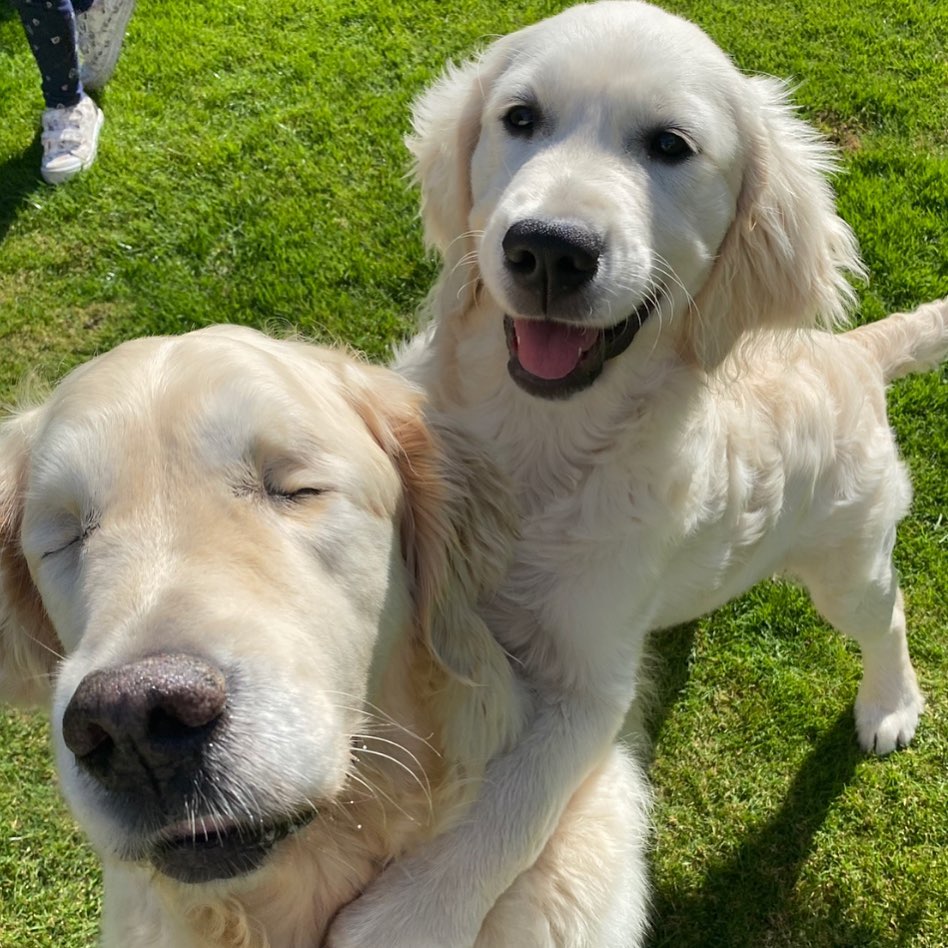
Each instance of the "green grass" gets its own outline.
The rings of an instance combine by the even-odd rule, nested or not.
[[[64,188],[50,189],[38,180],[39,85],[20,26],[7,5],[0,6],[0,398],[8,401],[24,371],[52,376],[131,335],[187,330],[216,320],[302,329],[326,341],[345,340],[379,359],[412,324],[412,313],[436,272],[422,250],[415,198],[403,180],[409,102],[448,57],[559,9],[558,3],[327,2],[305,5],[278,0],[141,3],[117,75],[102,101],[107,117],[97,166]],[[818,620],[800,593],[784,585],[764,586],[707,620],[658,640],[654,778],[657,795],[655,863],[655,947],[948,946],[948,522],[948,386],[944,372],[899,383],[891,392],[892,419],[915,479],[916,500],[895,552],[905,585],[914,657],[930,703],[913,748],[885,760],[866,759],[855,750],[851,709],[860,667],[854,650]],[[675,0],[672,8],[701,22],[744,68],[793,78],[802,112],[841,145],[846,173],[837,182],[842,212],[857,231],[870,270],[859,318],[872,318],[948,291],[948,5],[940,0]],[[7,712],[0,719],[0,946],[11,948],[88,946],[94,939],[99,894],[97,868],[58,799],[41,719]]]

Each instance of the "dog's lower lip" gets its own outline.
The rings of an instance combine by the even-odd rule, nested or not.
[[[243,823],[221,817],[211,816],[170,825],[160,832],[150,848],[150,860],[159,872],[180,882],[197,884],[227,879],[248,873],[260,867],[275,844],[303,828],[315,817],[317,811],[311,810],[294,817],[269,822],[249,821]]]
[[[504,323],[509,357],[508,372],[515,383],[529,394],[550,399],[564,399],[592,385],[602,372],[606,362],[625,351],[656,305],[651,298],[624,320],[610,327],[600,330],[596,341],[582,353],[576,368],[564,377],[553,379],[541,378],[525,369],[518,359],[516,333],[513,317],[505,314]]]

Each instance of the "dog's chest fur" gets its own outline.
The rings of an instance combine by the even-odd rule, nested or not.
[[[503,592],[490,607],[492,629],[513,653],[543,652],[529,663],[566,678],[601,656],[603,666],[616,662],[615,647],[627,636],[635,648],[661,608],[660,579],[663,557],[680,542],[681,510],[692,502],[694,466],[683,463],[678,445],[689,429],[695,381],[686,374],[655,363],[641,383],[642,392],[629,394],[610,384],[585,393],[582,398],[553,403],[522,393],[507,376],[504,342],[499,333],[476,331],[458,338],[436,339],[433,345],[453,344],[457,375],[450,386],[423,377],[431,365],[421,365],[422,379],[441,409],[446,409],[472,436],[491,446],[492,455],[516,485],[521,524],[515,560]],[[661,400],[645,394],[647,389],[662,391]],[[623,617],[635,616],[635,628]]]
[[[775,527],[798,488],[793,475],[788,482],[775,426],[765,423],[763,402],[737,384],[728,391],[709,392],[707,380],[671,355],[653,352],[640,368],[612,365],[592,389],[565,401],[548,401],[522,393],[507,376],[505,344],[499,330],[484,331],[486,320],[501,325],[496,313],[468,314],[467,330],[434,339],[433,345],[452,345],[451,359],[441,353],[435,361],[456,366],[455,379],[426,385],[460,424],[485,443],[517,487],[522,532],[507,584],[490,608],[492,627],[508,648],[562,680],[588,673],[607,681],[627,650],[637,651],[647,631],[687,621],[718,606],[749,585],[779,568],[783,553]],[[798,479],[811,488],[811,473]]]

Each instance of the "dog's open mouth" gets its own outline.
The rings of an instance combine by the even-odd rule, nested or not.
[[[312,810],[295,817],[271,823],[250,822],[242,823],[221,817],[206,817],[171,825],[162,831],[151,848],[150,860],[158,871],[180,882],[195,884],[227,879],[248,873],[260,867],[272,848],[281,840],[299,831],[315,817],[316,811]]]
[[[515,383],[529,394],[552,399],[566,398],[590,386],[601,374],[606,362],[624,352],[651,312],[652,306],[650,300],[620,323],[605,329],[580,327],[551,320],[504,317],[504,326],[509,356],[508,371]]]

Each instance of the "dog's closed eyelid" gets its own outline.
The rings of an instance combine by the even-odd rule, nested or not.
[[[81,534],[68,541],[64,544],[41,554],[41,560],[45,560],[51,557],[64,552],[79,543],[84,538]]]
[[[255,496],[261,499],[269,499],[288,502],[303,501],[309,498],[320,497],[333,492],[331,488],[309,484],[299,485],[265,476],[261,478],[249,477],[234,486],[233,491],[237,497]]]
[[[329,489],[318,487],[286,488],[272,485],[266,485],[264,489],[268,497],[291,502],[297,502],[306,500],[310,498],[320,497],[330,493]]]
[[[42,546],[46,547],[40,555],[40,559],[44,560],[64,552],[85,542],[88,538],[98,527],[98,520],[93,520],[82,525],[78,523],[74,524],[71,530],[65,531],[59,526],[61,536],[51,542],[47,540]]]
[[[324,472],[322,476],[317,472],[310,469],[308,465],[302,465],[296,462],[287,463],[282,462],[265,466],[260,474],[258,483],[266,497],[289,501],[300,501],[331,492],[329,486],[323,482]]]

